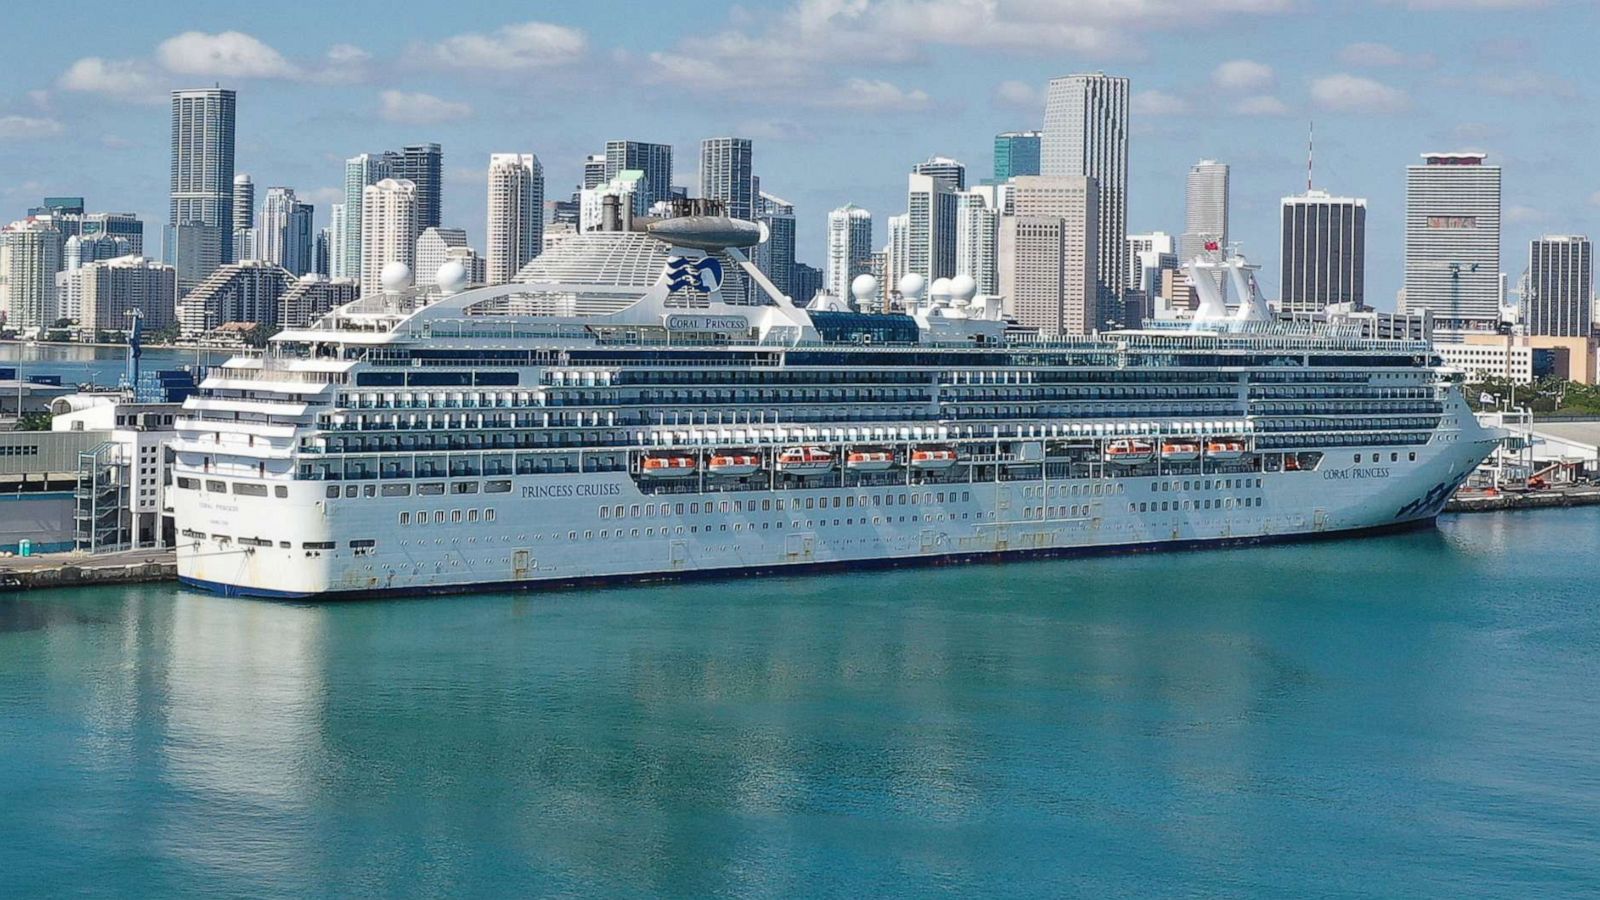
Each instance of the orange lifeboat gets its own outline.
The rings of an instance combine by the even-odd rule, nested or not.
[[[653,455],[645,457],[640,470],[644,476],[654,478],[677,478],[693,476],[697,470],[697,463],[694,457],[682,455]]]
[[[1207,457],[1215,461],[1221,462],[1236,461],[1245,457],[1247,452],[1243,442],[1229,439],[1219,439],[1210,441],[1206,444],[1205,451]]]
[[[762,466],[759,455],[744,453],[712,454],[707,467],[708,473],[721,476],[738,477],[747,476],[759,472]]]
[[[819,447],[793,447],[783,450],[778,456],[776,466],[779,471],[787,474],[799,476],[814,476],[824,474],[832,470],[835,464],[834,454]]]
[[[895,457],[892,452],[884,450],[855,450],[848,453],[846,460],[847,469],[858,472],[879,472],[889,470],[895,466]]]
[[[1167,462],[1194,462],[1199,460],[1201,456],[1200,445],[1195,442],[1163,442],[1161,449],[1161,458]]]
[[[1127,439],[1121,439],[1110,442],[1105,449],[1106,461],[1118,465],[1139,465],[1151,462],[1155,457],[1155,447],[1150,441]]]
[[[957,454],[955,450],[947,448],[919,448],[913,450],[911,454],[911,463],[912,468],[925,471],[933,471],[949,469],[957,463]]]

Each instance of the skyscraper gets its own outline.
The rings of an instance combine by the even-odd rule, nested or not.
[[[169,224],[165,251],[169,262],[178,264],[179,290],[197,282],[221,264],[232,260],[233,196],[236,95],[232,90],[213,88],[171,92],[171,156]]]
[[[252,227],[255,219],[255,196],[254,185],[250,175],[246,173],[239,173],[233,177],[233,188],[232,229],[236,231]]]
[[[1121,291],[1126,275],[1126,217],[1127,203],[1129,82],[1126,78],[1096,73],[1071,75],[1052,79],[1049,83],[1041,148],[1041,174],[1045,176],[1082,176],[1096,179],[1097,204],[1096,290],[1100,322],[1120,320]]]
[[[998,239],[1001,214],[997,200],[997,186],[989,185],[958,193],[956,275],[968,275],[974,279],[980,295],[993,295],[999,292],[998,261]]]
[[[906,271],[920,274],[930,281],[955,275],[957,200],[956,191],[945,177],[925,174],[910,174],[908,180]]]
[[[996,135],[994,145],[994,181],[1002,182],[1019,175],[1040,175],[1042,133],[1038,131],[1008,131]]]
[[[330,205],[328,261],[328,273],[331,277],[340,278],[349,277],[342,274],[359,265],[346,265],[345,258],[347,223],[347,205],[343,203]]]
[[[129,311],[135,308],[141,309],[144,329],[155,332],[169,328],[176,323],[176,277],[174,267],[135,256],[125,256],[110,260],[92,262],[84,265],[80,273],[82,296],[79,318],[80,327],[100,331],[124,331],[130,327]]]
[[[397,261],[415,269],[415,251],[419,230],[417,226],[417,197],[415,185],[409,181],[387,178],[363,189],[362,231],[361,290],[363,295],[379,293],[382,289],[382,270],[386,264]]]
[[[750,249],[751,260],[777,289],[787,295],[793,296],[796,237],[794,206],[786,200],[763,192],[757,195],[755,220],[767,228],[768,240]]]
[[[80,234],[86,238],[103,235],[126,239],[129,244],[128,252],[134,255],[144,255],[144,224],[134,213],[91,213],[83,216],[80,226]]]
[[[823,273],[817,268],[807,264],[797,262],[794,267],[793,286],[793,297],[796,303],[803,305],[808,304],[822,289]]]
[[[1286,197],[1281,200],[1280,303],[1284,312],[1305,313],[1317,312],[1332,304],[1353,304],[1358,308],[1364,307],[1364,276],[1366,201],[1360,198],[1334,197],[1323,191],[1313,190],[1303,195]]]
[[[423,230],[417,239],[415,255],[415,268],[418,284],[435,284],[438,269],[452,259],[463,262],[470,279],[473,275],[472,266],[463,261],[472,253],[464,229],[436,227]]]
[[[604,183],[607,179],[606,170],[606,154],[590,154],[585,161],[581,189],[589,189]]]
[[[389,176],[389,163],[382,154],[361,154],[346,160],[344,189],[345,198],[342,228],[342,250],[338,257],[339,266],[332,275],[336,277],[359,278],[362,256],[361,238],[362,228],[363,191],[367,187]]]
[[[1523,321],[1530,335],[1586,338],[1592,334],[1592,245],[1587,237],[1576,235],[1548,235],[1530,242],[1528,281]]]
[[[299,202],[292,187],[269,187],[264,200],[257,235],[260,258],[284,267],[298,277],[314,270],[314,256],[313,205]]]
[[[544,175],[542,165],[534,154],[491,154],[488,175],[487,276],[489,284],[507,284],[526,263],[543,251]]]
[[[720,137],[703,140],[701,146],[700,169],[700,192],[702,197],[720,202],[730,217],[750,221],[754,215],[755,195],[755,182],[753,176],[753,154],[752,143],[748,138]]]
[[[402,147],[400,151],[390,151],[384,154],[389,164],[389,170],[386,177],[413,182],[416,187],[418,230],[440,225],[442,196],[442,147],[436,143],[421,143]]]
[[[850,299],[850,285],[855,277],[868,272],[872,250],[873,221],[869,211],[853,204],[847,204],[828,213],[827,226],[827,250],[825,290],[834,297]]]
[[[1158,261],[1162,261],[1166,257],[1170,257],[1173,265],[1177,264],[1176,246],[1172,235],[1158,231],[1144,234],[1131,234],[1127,236],[1128,259],[1128,278],[1126,285],[1128,290],[1138,290],[1150,295],[1158,292],[1159,283],[1153,291],[1152,286],[1146,283],[1148,275],[1142,254],[1154,252]],[[1158,264],[1157,268],[1165,267]]]
[[[1014,214],[1003,219],[998,243],[1000,294],[1005,296],[1009,311],[1020,324],[1037,328],[1048,334],[1089,334],[1100,328],[1097,280],[1099,270],[1095,255],[1103,244],[1095,233],[1101,218],[1097,210],[1097,181],[1085,176],[1020,176],[1015,179]]]
[[[313,253],[313,263],[312,272],[321,276],[329,276],[331,269],[331,259],[334,240],[332,226],[325,226],[317,231]]]
[[[1206,244],[1215,243],[1220,251],[1225,252],[1228,244],[1229,188],[1229,166],[1212,160],[1203,160],[1191,167],[1186,179],[1186,204],[1185,229],[1180,237],[1179,252],[1182,262],[1187,263],[1205,251]],[[1210,274],[1226,299],[1228,286],[1220,269]]]
[[[604,181],[610,182],[627,170],[636,170],[643,173],[632,196],[634,216],[643,217],[655,203],[671,198],[673,169],[671,145],[619,140],[606,143]]]
[[[916,174],[930,175],[943,181],[955,192],[966,190],[966,171],[963,163],[948,157],[934,156],[913,166],[912,172]]]
[[[0,312],[5,313],[7,326],[19,329],[51,327],[58,316],[58,288],[56,274],[62,270],[64,242],[61,232],[47,222],[27,219],[0,229]]]
[[[1423,153],[1424,164],[1407,166],[1406,252],[1405,261],[1405,311],[1415,313],[1425,310],[1433,312],[1437,331],[1493,330],[1500,317],[1501,168],[1485,165],[1485,153]]]

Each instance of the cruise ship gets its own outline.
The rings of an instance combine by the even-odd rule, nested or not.
[[[761,232],[750,223],[711,215],[656,220],[645,228],[574,234],[528,264],[511,284],[473,288],[455,262],[420,286],[399,263],[385,270],[384,287],[208,372],[177,425],[174,501],[181,580],[225,594],[294,598],[477,590],[1251,543],[1427,525],[1498,440],[1471,415],[1458,382],[1423,341],[1378,339],[1349,324],[1271,321],[1255,299],[1231,314],[1209,295],[1194,322],[1078,337],[1041,336],[1006,322],[998,297],[976,297],[970,279],[902,283],[900,311],[887,313],[871,277],[857,278],[853,296],[796,305],[749,261]]]

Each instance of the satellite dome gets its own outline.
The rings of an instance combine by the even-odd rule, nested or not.
[[[929,289],[930,297],[936,299],[949,299],[952,293],[952,283],[949,278],[941,277],[934,280]]]
[[[851,283],[851,293],[858,302],[870,300],[876,297],[878,289],[878,283],[876,278],[869,274],[862,274],[855,277]]]
[[[950,290],[953,299],[962,304],[969,303],[977,294],[977,284],[972,276],[965,274],[960,274],[951,279]]]
[[[381,273],[381,281],[383,289],[390,292],[399,292],[412,284],[412,273],[410,267],[399,261],[391,261],[383,266]]]
[[[906,275],[900,279],[899,286],[900,292],[904,298],[911,299],[919,298],[926,287],[926,279],[921,274],[913,272]]]
[[[469,279],[467,271],[459,261],[449,260],[442,264],[437,270],[435,280],[437,286],[443,293],[456,293],[462,290],[468,285]]]

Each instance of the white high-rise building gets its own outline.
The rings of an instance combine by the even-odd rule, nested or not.
[[[1527,290],[1523,300],[1523,322],[1529,334],[1543,336],[1572,337],[1588,337],[1595,331],[1591,320],[1593,283],[1592,268],[1592,245],[1588,237],[1576,235],[1548,235],[1530,242]]]
[[[436,227],[424,229],[417,240],[414,267],[418,284],[433,284],[440,267],[452,260],[462,262],[468,273],[469,279],[473,278],[473,266],[466,261],[476,258],[477,254],[469,246],[464,229]],[[481,276],[472,283],[484,283]]]
[[[525,264],[543,251],[544,172],[535,154],[491,154],[488,176],[487,277],[490,284],[507,284]]]
[[[258,245],[256,257],[282,266],[295,275],[302,275],[314,270],[314,255],[313,206],[298,201],[293,188],[269,186],[263,203],[256,238]]]
[[[1366,201],[1360,198],[1334,197],[1323,191],[1314,190],[1302,195],[1286,197],[1281,199],[1280,306],[1284,312],[1315,313],[1332,304],[1352,304],[1358,308],[1364,307],[1364,269]]]
[[[1081,176],[1095,179],[1097,196],[1096,259],[1096,284],[1101,322],[1120,317],[1121,293],[1127,270],[1125,261],[1129,133],[1129,79],[1098,73],[1070,75],[1053,79],[1049,83],[1041,148],[1041,174],[1045,176]]]
[[[363,193],[365,188],[389,177],[391,161],[383,154],[364,153],[346,160],[344,189],[345,193],[342,249],[338,256],[343,267],[332,273],[334,277],[361,278]]]
[[[930,282],[936,278],[954,276],[956,259],[957,194],[945,177],[914,173],[908,176],[907,236],[906,271],[920,274]]]
[[[415,270],[415,252],[418,233],[418,211],[416,185],[408,180],[384,179],[363,189],[362,198],[361,265],[361,289],[363,295],[379,293],[382,289],[381,273],[386,263],[398,261]]]
[[[0,313],[4,313],[8,327],[19,329],[50,328],[58,317],[57,273],[62,270],[64,242],[61,232],[48,224],[31,220],[21,220],[0,230]]]
[[[346,204],[331,204],[328,230],[330,234],[329,243],[329,274],[333,277],[349,277],[341,274],[353,267],[347,265],[345,257],[346,245],[345,238],[347,225]]]
[[[233,177],[233,192],[232,227],[235,232],[253,227],[255,215],[255,189],[250,174],[240,172]]]
[[[957,160],[947,157],[934,156],[913,166],[912,173],[930,175],[945,181],[954,192],[966,191],[966,169],[964,164]]]
[[[1144,291],[1148,296],[1153,293],[1146,281],[1148,274],[1139,254],[1155,252],[1158,259],[1169,255],[1176,261],[1176,247],[1173,236],[1164,232],[1157,231],[1143,234],[1130,234],[1127,238],[1128,262],[1128,278],[1126,282],[1126,289]]]
[[[78,274],[82,292],[81,309],[78,319],[80,328],[101,331],[124,331],[130,327],[129,311],[135,308],[141,309],[144,329],[154,332],[163,330],[176,323],[176,273],[172,266],[136,256],[124,256],[115,259],[86,263]]]
[[[1406,248],[1404,293],[1406,313],[1433,312],[1436,335],[1447,336],[1450,332],[1494,330],[1501,315],[1501,169],[1485,164],[1486,155],[1481,153],[1423,153],[1424,164],[1407,166]]]
[[[751,139],[734,137],[720,137],[703,140],[701,146],[700,177],[700,194],[704,198],[722,203],[727,215],[735,219],[753,220],[756,192],[753,170],[753,149]]]
[[[856,276],[868,272],[872,253],[872,217],[869,211],[853,204],[847,204],[830,212],[827,221],[827,252],[825,290],[834,297],[849,299],[851,282]]]
[[[606,168],[607,158],[605,153],[590,155],[585,159],[582,189],[587,189],[595,187],[607,181],[606,174]]]
[[[884,302],[884,311],[889,311],[890,305],[891,293],[897,291],[900,279],[910,272],[909,264],[910,223],[908,214],[890,217],[887,221],[888,239],[884,252],[885,262],[885,273],[884,284],[880,292]]]
[[[643,189],[645,174],[642,170],[624,170],[615,177],[604,183],[580,192],[580,213],[579,230],[583,232],[609,229],[612,224],[617,225],[617,230],[631,230],[631,222],[638,206],[637,199],[638,192]],[[611,224],[606,221],[607,197],[616,198],[616,210],[619,221]]]
[[[672,145],[623,140],[613,140],[606,143],[604,178],[609,182],[621,177],[627,171],[638,172],[631,198],[633,202],[633,216],[644,217],[655,203],[671,199],[672,193],[673,162]]]
[[[997,186],[987,185],[958,193],[956,275],[968,275],[974,279],[980,295],[993,295],[999,293],[998,244],[1001,214]]]
[[[219,265],[234,258],[232,247],[236,93],[216,86],[208,89],[178,90],[171,93],[171,149],[169,227],[165,251],[170,261],[178,264],[180,285],[196,283]]]
[[[1037,328],[1045,333],[1081,335],[1094,333],[1100,327],[1097,279],[1099,270],[1094,256],[1103,242],[1098,241],[1097,181],[1087,177],[1017,176],[1013,203],[1016,214],[1003,219],[998,246],[1000,291],[1010,315],[1023,325]]]
[[[1186,203],[1185,228],[1179,243],[1179,256],[1184,264],[1205,252],[1207,243],[1216,245],[1219,252],[1227,252],[1229,237],[1228,225],[1229,213],[1229,165],[1212,160],[1203,160],[1190,168],[1186,181]],[[1228,293],[1228,285],[1223,272],[1218,268],[1210,274],[1225,299]]]

